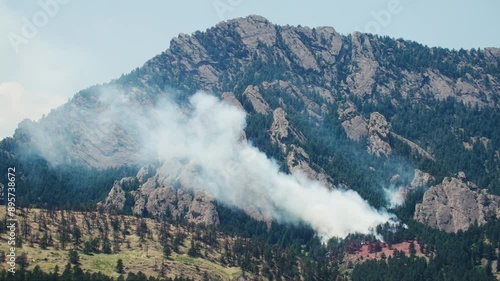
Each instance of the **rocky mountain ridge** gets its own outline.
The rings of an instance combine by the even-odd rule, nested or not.
[[[247,115],[247,130],[241,135],[282,164],[284,172],[305,172],[309,178],[319,180],[331,189],[337,186],[354,189],[380,206],[384,205],[381,188],[396,172],[399,163],[387,168],[385,163],[404,152],[409,164],[405,168],[410,182],[415,169],[433,168],[444,175],[458,172],[442,159],[449,154],[441,151],[442,143],[426,143],[431,135],[404,130],[396,123],[412,106],[433,109],[436,103],[451,101],[473,107],[495,110],[499,108],[500,74],[500,50],[495,48],[458,51],[426,47],[414,42],[358,33],[343,36],[330,27],[277,26],[259,15],[225,21],[203,32],[198,31],[190,35],[182,34],[172,40],[169,49],[148,61],[141,67],[107,85],[92,87],[76,94],[74,98],[38,122],[22,122],[12,140],[24,154],[38,154],[57,166],[77,163],[100,169],[132,165],[144,166],[144,157],[137,132],[128,125],[138,121],[124,118],[117,122],[106,123],[100,114],[111,106],[112,92],[118,92],[140,112],[148,114],[162,96],[173,96],[179,104],[185,105],[187,97],[198,91],[206,91],[245,111]],[[160,215],[168,207],[171,213],[184,215],[196,222],[217,223],[216,214],[210,195],[192,192],[187,184],[182,184],[182,175],[190,173],[189,163],[171,163],[176,169],[154,169],[148,177],[132,177],[116,182],[103,206],[124,208],[128,193],[133,197],[132,208],[137,215],[144,212]],[[445,139],[462,144],[462,134],[480,138],[491,132],[469,132],[451,123],[441,131],[452,131],[456,139]],[[492,141],[488,148],[498,152],[494,136],[488,136]],[[136,189],[125,191],[125,186],[133,183]],[[423,126],[420,120],[412,120],[412,125]],[[488,161],[497,167],[499,160]],[[428,166],[415,167],[422,161]],[[176,181],[181,186],[171,186]]]
[[[493,67],[500,67],[500,51],[493,49],[452,53],[455,60],[469,56],[482,58],[484,62],[465,68],[463,76],[455,80],[431,66],[423,71],[410,72],[396,62],[394,70],[387,66],[398,53],[414,47],[414,42],[395,40],[357,33],[344,37],[329,27],[310,28],[304,27],[278,26],[259,16],[251,16],[221,23],[205,32],[196,32],[192,35],[183,34],[173,39],[168,50],[149,61],[142,67],[114,82],[124,93],[145,110],[154,105],[156,96],[167,86],[175,87],[188,92],[203,90],[211,92],[232,94],[243,104],[250,102],[251,107],[245,109],[262,114],[267,114],[281,107],[284,111],[299,110],[318,122],[323,120],[329,106],[341,99],[354,95],[366,102],[375,102],[381,98],[390,98],[396,106],[401,98],[423,103],[428,97],[444,99],[450,96],[472,105],[497,107],[497,93],[500,89],[499,78],[489,73]],[[67,104],[57,109],[37,123],[23,122],[15,136],[18,141],[28,134],[33,138],[31,146],[36,146],[36,138],[47,137],[42,131],[52,128],[50,134],[55,139],[49,147],[42,147],[38,150],[49,150],[54,146],[67,147],[67,151],[57,156],[61,164],[68,160],[82,161],[92,166],[101,167],[122,165],[125,161],[137,160],[138,149],[134,144],[134,136],[124,130],[120,124],[108,124],[109,130],[95,130],[105,127],[92,117],[95,113],[105,109],[106,104],[101,102],[99,96],[106,90],[92,88],[80,92]],[[360,117],[355,117],[345,127],[359,127],[360,133],[348,130],[354,140],[366,134]],[[444,50],[438,49],[424,49],[435,61]],[[285,104],[282,98],[270,97],[271,92],[287,96],[295,104]],[[278,69],[271,73],[267,73],[272,64]],[[474,74],[479,78],[470,77],[469,67]],[[262,82],[249,84],[248,79]],[[458,68],[467,62],[457,62]],[[254,72],[260,67],[262,73]],[[482,80],[488,80],[487,87]],[[84,124],[78,120],[88,120]]]

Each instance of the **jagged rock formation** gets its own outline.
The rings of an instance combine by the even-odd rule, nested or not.
[[[370,115],[370,119],[368,127],[368,152],[378,157],[391,155],[392,149],[388,142],[389,128],[388,123],[385,117],[381,113],[375,112]]]
[[[489,194],[485,189],[480,189],[474,184],[465,180],[465,173],[461,172],[457,178],[445,178],[441,184],[432,187],[425,192],[422,204],[417,204],[414,217],[418,221],[447,232],[455,232],[468,229],[470,225],[476,222],[480,225],[484,224],[491,218],[495,217],[500,218],[500,197]]]
[[[388,157],[392,152],[389,142],[389,135],[403,142],[408,145],[413,153],[431,160],[435,160],[433,156],[425,150],[415,143],[393,132],[389,131],[389,124],[384,116],[377,112],[372,113],[369,121],[365,120],[357,111],[356,107],[352,102],[348,102],[338,110],[339,120],[343,121],[341,124],[347,136],[354,141],[359,141],[368,135],[368,152],[379,157],[383,155]]]
[[[375,79],[375,75],[379,67],[379,65],[375,57],[372,44],[368,38],[357,32],[352,34],[352,58],[356,63],[350,66],[352,72],[347,78],[347,84],[354,94],[363,98],[371,95],[373,87],[376,83]]]
[[[122,186],[128,184],[137,182],[137,178],[128,177],[115,182],[103,204],[102,205],[106,211],[110,212],[111,211],[119,210],[123,210],[125,205],[126,197],[125,191],[124,191]]]
[[[362,138],[368,136],[368,124],[364,118],[358,114],[356,107],[352,102],[347,102],[344,106],[344,108],[338,110],[339,118],[342,122],[342,126],[348,137],[354,141],[358,141]]]
[[[236,107],[242,111],[245,112],[245,110],[241,103],[239,101],[232,92],[225,92],[221,94],[221,99],[231,105]]]
[[[282,144],[281,141],[289,137],[289,122],[286,118],[286,112],[281,108],[277,108],[273,113],[273,122],[271,128],[270,127],[271,137],[272,141],[276,143],[280,143],[281,146],[283,151],[286,152],[286,145]]]
[[[332,184],[333,180],[323,169],[319,167],[318,172],[311,168],[309,164],[310,160],[309,155],[305,152],[303,148],[291,145],[290,150],[287,157],[287,166],[289,170],[292,174],[299,173],[305,173],[309,179],[316,180],[320,182],[327,187],[332,188],[335,186]]]
[[[366,122],[362,116],[356,116],[351,119],[347,120],[342,123],[342,125],[348,137],[353,140],[358,141],[362,138],[368,135],[367,123]]]
[[[102,205],[105,210],[123,210],[125,206],[126,194],[125,190],[134,198],[132,207],[132,212],[137,215],[149,214],[155,217],[170,216],[178,217],[183,216],[189,221],[197,224],[202,223],[206,225],[217,225],[219,222],[218,214],[214,202],[214,198],[202,190],[198,188],[190,181],[196,172],[190,162],[186,163],[173,159],[174,160],[168,161],[151,175],[152,166],[142,168],[136,177],[130,178],[125,178],[116,182]],[[149,175],[148,179],[145,175]]]
[[[386,190],[390,205],[390,207],[394,207],[402,205],[406,200],[408,198],[409,194],[417,190],[421,190],[429,187],[435,183],[435,178],[431,175],[416,168],[410,182],[408,182],[409,179],[404,177],[399,174],[394,175],[390,180],[390,185],[393,187]]]
[[[282,150],[284,154],[288,151],[288,147],[285,143],[288,137],[292,137],[298,140],[302,143],[306,141],[305,137],[301,133],[291,126],[287,118],[286,112],[281,108],[277,108],[273,113],[273,122],[270,129],[270,133],[271,141],[279,145]]]
[[[418,169],[415,169],[415,171],[413,179],[411,182],[409,187],[412,189],[430,186],[435,183],[435,179],[433,176]]]
[[[259,88],[255,86],[248,86],[244,92],[243,95],[250,101],[252,105],[254,110],[259,113],[262,114],[266,115],[271,111],[268,104],[267,103],[259,92]]]

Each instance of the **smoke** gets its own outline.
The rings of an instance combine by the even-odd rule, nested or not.
[[[384,193],[385,191],[386,198],[389,204],[389,208],[394,208],[400,206],[402,206],[405,202],[405,198],[406,200],[404,193],[403,193],[405,189],[404,187],[391,187],[389,188],[384,188]]]
[[[98,109],[93,110],[94,114],[90,114],[87,108],[82,109],[86,114],[77,113],[77,107],[72,106],[72,116],[86,118],[84,123],[98,132],[93,134],[92,143],[104,144],[116,141],[117,127],[119,132],[120,139],[127,137],[133,140],[133,144],[141,157],[150,157],[149,161],[161,160],[164,164],[174,160],[190,164],[196,172],[181,180],[195,190],[202,189],[213,195],[219,202],[245,210],[253,210],[264,218],[286,223],[295,223],[304,222],[310,224],[320,237],[327,239],[331,237],[344,237],[351,233],[372,234],[376,226],[389,221],[392,215],[372,208],[357,192],[346,190],[330,190],[319,182],[308,179],[306,175],[300,173],[292,175],[280,172],[278,164],[249,143],[244,136],[246,113],[237,107],[204,93],[198,93],[192,96],[187,103],[178,103],[172,100],[158,101],[157,95],[149,94],[124,94],[118,90],[108,89],[99,94]],[[50,150],[54,154],[64,146],[58,141],[57,147],[46,145],[44,149]],[[43,138],[37,137],[40,144],[56,136],[52,135]],[[75,140],[74,135],[58,139]],[[83,121],[65,120],[67,124]],[[51,122],[41,122],[54,126],[55,120]],[[92,155],[92,159],[98,159],[100,155]],[[59,116],[64,118],[64,110]],[[84,148],[90,145],[79,145]],[[128,159],[132,162],[138,159]]]
[[[154,112],[155,126],[145,141],[146,147],[155,150],[162,161],[173,159],[182,159],[194,164],[197,170],[196,176],[188,179],[193,188],[205,189],[221,202],[239,208],[256,210],[265,217],[288,223],[303,222],[309,223],[322,238],[344,237],[351,233],[371,233],[376,226],[389,220],[392,215],[374,209],[354,191],[329,190],[319,182],[310,180],[305,175],[299,174],[290,175],[279,171],[278,164],[247,142],[242,136],[245,125],[245,113],[236,107],[220,101],[216,98],[202,93],[198,93],[190,98],[191,111],[182,110],[173,103],[167,103]]]

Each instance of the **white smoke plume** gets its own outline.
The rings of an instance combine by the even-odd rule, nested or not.
[[[256,210],[265,217],[279,222],[290,223],[304,222],[310,224],[317,234],[325,240],[331,237],[344,237],[351,233],[372,234],[377,225],[389,221],[392,215],[373,208],[354,191],[330,190],[319,182],[308,179],[305,175],[297,174],[291,175],[280,172],[278,164],[242,138],[246,123],[246,113],[236,107],[207,94],[198,93],[189,98],[189,105],[180,106],[172,101],[153,102],[149,97],[131,98],[130,94],[125,94],[118,91],[108,89],[100,94],[99,109],[91,113],[84,109],[86,118],[85,123],[99,131],[91,139],[92,143],[105,144],[108,138],[112,139],[117,130],[113,124],[119,124],[141,149],[139,155],[154,155],[154,159],[166,162],[175,159],[192,164],[197,171],[187,180],[193,189],[204,189],[214,196],[218,201],[232,207]],[[39,149],[57,154],[65,140],[73,140],[74,137],[59,137],[59,142],[47,142],[46,139],[55,138],[53,134],[43,138],[37,137],[38,143],[58,143],[58,145],[45,145]],[[37,132],[49,132],[48,128],[38,128]],[[81,116],[76,113],[76,108],[72,107],[73,116]],[[56,124],[45,121],[38,124]]]
[[[193,187],[205,189],[223,203],[243,209],[250,208],[256,209],[266,216],[281,222],[297,222],[302,221],[310,224],[322,238],[344,237],[351,233],[371,233],[376,226],[389,220],[392,215],[374,209],[354,191],[329,190],[319,182],[310,180],[304,175],[291,175],[280,172],[277,164],[263,153],[241,138],[245,125],[245,113],[235,107],[220,101],[216,98],[199,92],[191,98],[192,111],[185,113],[171,103],[163,106],[155,112],[157,128],[149,135],[146,147],[155,149],[162,161],[174,158],[187,160],[195,164],[198,172],[196,177],[190,179]]]
[[[388,208],[393,208],[401,206],[405,203],[404,187],[391,187],[389,188],[385,188],[384,190],[386,197],[387,200],[389,204]]]

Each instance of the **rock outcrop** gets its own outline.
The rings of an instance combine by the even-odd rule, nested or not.
[[[116,181],[103,204],[104,210],[121,210],[125,207],[126,193],[128,192],[134,199],[132,209],[132,213],[139,215],[148,214],[154,217],[170,216],[177,217],[182,216],[190,222],[198,224],[202,223],[206,225],[217,225],[219,222],[218,214],[215,205],[214,198],[198,187],[194,186],[191,180],[195,175],[195,167],[189,163],[184,163],[174,159],[167,162],[161,167],[151,174],[152,166],[144,167],[139,171],[137,177],[125,178],[119,181]]]
[[[248,86],[244,92],[244,96],[249,100],[253,107],[256,112],[262,114],[266,115],[270,113],[271,111],[270,107],[262,96],[259,91],[259,88],[255,86]]]
[[[424,187],[428,187],[434,184],[435,183],[435,179],[433,176],[418,169],[415,169],[413,180],[411,182],[409,187],[410,189],[414,189]]]
[[[346,133],[349,138],[355,141],[358,141],[362,139],[360,138],[366,137],[368,134],[367,124],[365,120],[362,116],[356,116],[351,119],[347,120],[342,123],[342,127],[343,127]]]
[[[392,149],[388,142],[389,130],[389,125],[385,117],[381,113],[375,112],[370,115],[370,119],[368,127],[368,152],[378,157],[387,156],[391,155]]]
[[[125,205],[126,197],[126,192],[123,190],[132,185],[137,185],[137,178],[133,177],[127,177],[115,182],[103,204],[100,205],[107,211],[110,212],[118,210],[123,210]]]
[[[273,122],[269,132],[272,143],[278,144],[285,155],[288,151],[288,147],[285,143],[289,137],[293,137],[302,143],[305,141],[305,137],[291,125],[283,108],[280,107],[273,111]]]
[[[358,114],[356,107],[352,102],[347,102],[344,107],[338,110],[339,118],[342,122],[342,126],[344,130],[349,138],[355,141],[360,141],[364,137],[368,136],[368,124],[364,118]]]
[[[305,173],[309,179],[319,181],[325,186],[329,188],[334,188],[333,179],[321,168],[319,168],[319,172],[311,168],[309,164],[310,160],[309,155],[305,152],[303,148],[292,145],[291,144],[290,149],[286,159],[287,163],[287,166],[291,174],[301,173]]]
[[[245,110],[241,103],[239,101],[232,92],[224,92],[223,94],[222,92],[221,98],[222,100],[231,105],[236,107],[242,111],[245,112]]]
[[[188,221],[196,224],[215,225],[219,224],[219,220],[218,213],[215,207],[215,199],[204,191],[196,191],[191,203],[188,208],[188,211],[185,217]]]
[[[422,204],[417,204],[414,217],[417,221],[447,232],[455,232],[468,229],[471,225],[477,222],[480,225],[484,224],[491,218],[500,218],[500,197],[489,194],[485,189],[480,189],[473,183],[466,181],[465,175],[462,171],[457,178],[445,178],[441,184],[432,187],[425,192]]]

